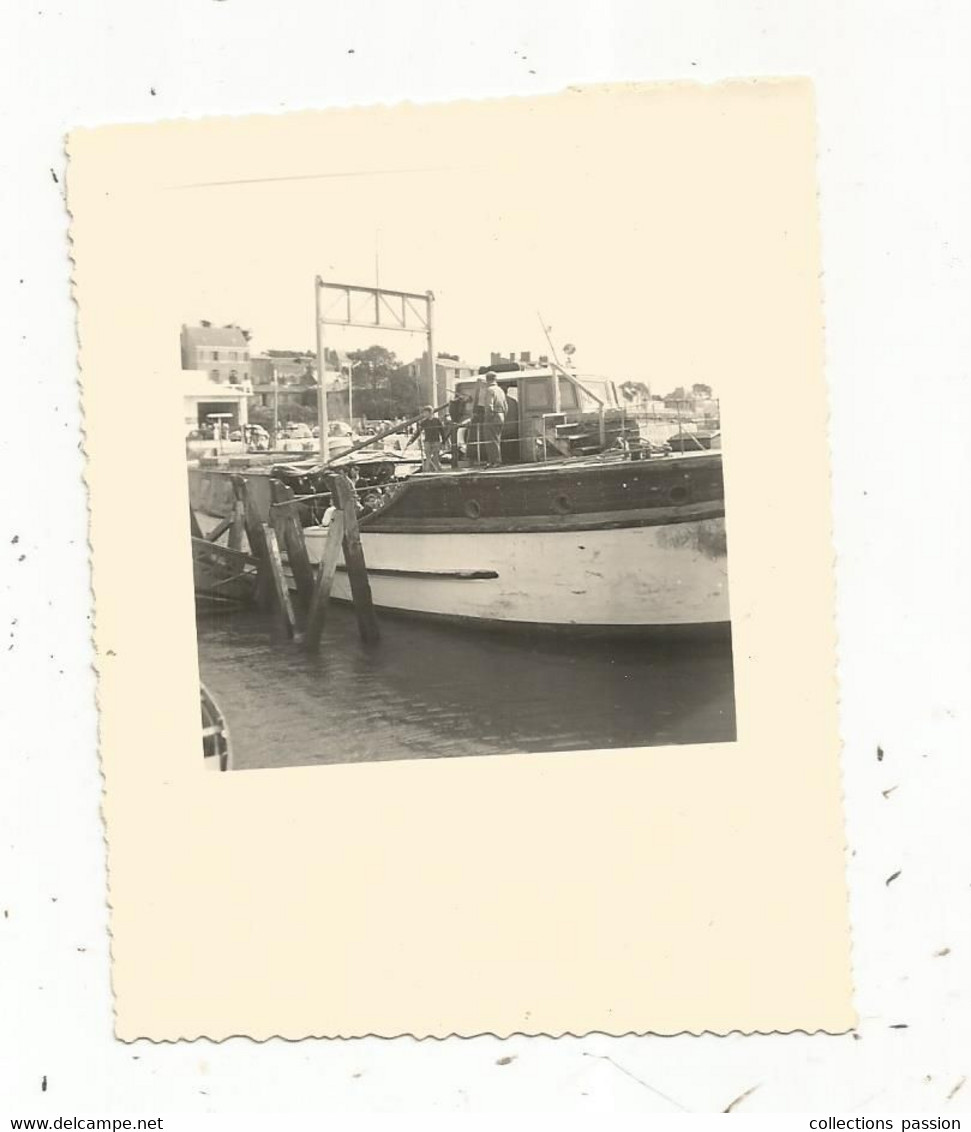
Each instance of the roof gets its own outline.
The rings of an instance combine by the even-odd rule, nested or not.
[[[239,327],[224,327],[182,326],[182,333],[184,340],[189,344],[195,346],[226,347],[240,347],[245,349],[248,345],[245,335]]]
[[[192,369],[178,371],[178,382],[183,396],[204,397],[209,400],[215,401],[238,402],[246,399],[252,388],[247,384],[231,384],[214,381],[207,370]]]

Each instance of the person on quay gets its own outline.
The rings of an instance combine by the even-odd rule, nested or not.
[[[441,451],[445,436],[445,426],[441,419],[434,413],[433,406],[427,405],[422,408],[422,416],[418,423],[414,433],[414,437],[420,437],[423,451],[423,471],[430,472],[442,472],[441,458]]]
[[[486,454],[486,462],[488,466],[496,466],[502,463],[501,442],[502,432],[507,410],[506,396],[497,382],[496,372],[491,371],[486,374],[486,385],[484,399],[484,416],[483,429],[485,434]]]

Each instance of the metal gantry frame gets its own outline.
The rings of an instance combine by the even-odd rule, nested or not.
[[[315,279],[316,340],[318,376],[318,404],[320,456],[325,463],[329,458],[329,425],[326,390],[325,326],[347,326],[418,333],[426,335],[433,403],[437,400],[434,342],[434,294],[430,290],[422,294],[372,287],[326,282],[318,275]],[[348,382],[354,379],[352,370]]]

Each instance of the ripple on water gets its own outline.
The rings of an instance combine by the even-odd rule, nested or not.
[[[381,620],[382,640],[374,650],[361,646],[352,610],[337,606],[330,609],[320,655],[313,656],[274,635],[270,619],[257,611],[197,620],[200,673],[227,717],[233,738],[236,766],[246,768],[435,757],[729,741],[736,737],[730,641],[580,641],[525,634],[499,634],[385,616]]]

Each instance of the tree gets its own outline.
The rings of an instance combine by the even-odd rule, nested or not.
[[[400,392],[394,380],[395,375],[401,367],[399,360],[393,352],[379,345],[373,345],[368,348],[349,352],[348,357],[355,413],[370,419],[387,419],[401,415],[402,409]]]
[[[402,416],[409,417],[414,416],[418,413],[420,406],[420,387],[418,378],[414,375],[413,368],[409,366],[402,366],[390,377],[390,388],[391,396],[394,406],[394,412],[388,415],[395,417]]]

